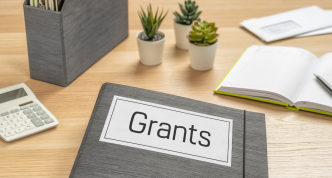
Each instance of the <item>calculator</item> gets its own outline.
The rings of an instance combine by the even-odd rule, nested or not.
[[[0,89],[0,136],[4,141],[9,142],[43,131],[57,126],[59,123],[53,114],[38,100],[34,94],[30,89],[25,83],[18,84],[3,88]]]

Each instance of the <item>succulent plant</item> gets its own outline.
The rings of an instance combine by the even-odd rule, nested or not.
[[[185,6],[179,3],[180,8],[182,13],[182,15],[181,15],[177,12],[173,12],[176,18],[176,22],[182,24],[191,25],[193,21],[198,20],[196,21],[200,21],[199,15],[203,12],[201,11],[197,12],[199,6],[194,4],[197,2],[189,0],[187,1],[185,1]]]
[[[209,23],[205,21],[201,22],[195,21],[192,26],[192,31],[190,31],[188,36],[187,37],[191,43],[193,43],[199,46],[206,46],[211,45],[217,42],[217,38],[219,35],[215,32],[219,29],[215,27],[215,23]]]
[[[158,18],[158,14],[159,6],[157,9],[155,16],[153,14],[151,5],[150,3],[148,7],[147,5],[147,16],[142,7],[141,8],[142,12],[138,12],[139,17],[140,17],[143,28],[146,35],[151,39],[156,35],[160,26],[162,22],[166,16],[168,12],[168,10],[164,16],[163,15],[163,8]]]

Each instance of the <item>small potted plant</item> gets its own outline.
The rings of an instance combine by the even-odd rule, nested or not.
[[[217,37],[219,36],[216,32],[218,28],[215,27],[215,23],[209,23],[205,21],[201,22],[195,21],[192,26],[192,30],[187,37],[189,40],[189,53],[191,65],[192,68],[198,70],[203,71],[212,69],[213,67],[214,62],[218,43],[218,41]]]
[[[153,14],[151,4],[147,7],[147,12],[146,14],[141,6],[142,11],[138,13],[144,30],[137,33],[136,38],[137,36],[137,41],[139,50],[140,60],[144,65],[148,65],[151,66],[160,64],[162,62],[162,58],[163,54],[166,35],[165,33],[158,31],[159,28],[162,22],[166,16],[168,12],[168,10],[164,16],[163,15],[163,9],[158,18],[158,7],[155,16]]]
[[[178,12],[172,12],[175,16],[174,23],[175,34],[176,40],[176,46],[181,49],[186,50],[188,50],[189,45],[186,37],[190,31],[191,29],[191,25],[193,21],[200,21],[199,15],[203,12],[201,11],[198,12],[198,5],[194,4],[197,2],[189,0],[185,1],[185,5],[179,4],[182,14],[181,16]]]

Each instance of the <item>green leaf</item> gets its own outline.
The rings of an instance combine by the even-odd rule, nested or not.
[[[141,5],[141,9],[143,14],[145,18],[147,17]]]
[[[162,19],[159,20],[158,26],[160,26],[162,22],[168,13],[168,9],[166,13],[162,18]]]
[[[196,14],[197,10],[198,9],[195,9],[189,13],[189,16],[192,16]]]
[[[196,26],[192,26],[192,28],[193,32],[200,33],[200,29],[197,28],[200,28]]]
[[[191,38],[200,39],[205,39],[206,36],[203,34],[196,34],[198,33],[194,34],[190,33],[189,35]]]
[[[193,10],[192,5],[193,4],[188,4],[187,11],[190,12]]]
[[[190,4],[186,3],[185,4],[185,8],[189,13],[188,9],[189,11],[189,8]]]
[[[205,40],[211,40],[216,38],[217,36],[218,38],[218,34],[213,34],[209,35],[206,35]]]
[[[210,22],[209,27],[214,28],[215,27],[215,23],[211,23]]]
[[[149,24],[153,24],[154,22],[153,15],[151,11],[150,12],[148,18]]]
[[[163,13],[163,9],[162,7],[162,12],[160,14],[158,18],[158,20],[160,20]]]
[[[173,12],[173,13],[175,16],[178,23],[181,23],[182,22],[182,18],[181,18],[180,14],[176,13],[178,12]]]
[[[194,42],[202,42],[202,39],[194,39],[189,37],[189,41]]]
[[[155,15],[155,19],[157,19],[157,18],[159,7],[157,7],[157,10]]]
[[[216,32],[218,28],[214,27],[211,29],[212,30],[210,31],[215,33]]]
[[[149,35],[148,36],[151,40],[156,34],[158,29],[157,25],[153,25],[153,26]]]
[[[188,11],[184,8],[182,4],[179,3],[181,11],[183,15],[188,15]]]
[[[216,42],[216,39],[212,39],[210,40],[206,40],[206,43],[211,43],[209,44],[214,43]]]
[[[193,14],[193,19],[196,20],[197,20],[199,16],[202,12],[201,10],[200,12],[199,12],[194,15]]]

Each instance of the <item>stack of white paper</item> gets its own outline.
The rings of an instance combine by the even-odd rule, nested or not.
[[[263,40],[264,41],[269,42],[286,38],[295,37],[300,37],[316,35],[330,33],[332,33],[332,11],[326,11],[317,6],[311,6],[309,7],[303,8],[290,11],[274,15],[246,20],[240,23],[240,24]]]

